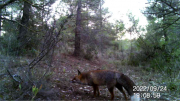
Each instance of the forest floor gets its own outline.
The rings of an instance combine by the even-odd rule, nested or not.
[[[53,74],[48,82],[50,86],[49,90],[44,90],[42,89],[37,95],[36,100],[74,100],[72,101],[79,100],[110,100],[110,94],[108,91],[106,86],[101,86],[99,87],[100,91],[100,96],[98,97],[93,97],[93,89],[91,86],[83,85],[72,83],[70,81],[76,74],[77,76],[77,69],[81,71],[82,72],[91,70],[104,69],[118,71],[123,73],[128,76],[134,81],[136,85],[143,85],[148,86],[152,85],[148,82],[152,81],[156,77],[151,77],[151,75],[148,75],[147,72],[143,72],[139,67],[126,66],[122,66],[118,64],[115,64],[111,61],[103,59],[94,59],[91,61],[81,58],[77,58],[73,56],[64,54],[54,55],[52,66],[54,67],[53,72]],[[125,100],[123,95],[115,88],[114,91],[115,96],[114,99],[117,100]]]
[[[72,83],[70,82],[74,76],[78,74],[77,70],[83,72],[100,69],[103,70],[111,70],[118,71],[128,76],[134,81],[137,86],[154,87],[154,88],[159,87],[165,87],[168,86],[168,77],[161,73],[150,71],[145,67],[141,66],[135,67],[126,65],[122,65],[120,60],[109,58],[96,58],[91,60],[87,60],[83,58],[78,58],[71,55],[65,54],[56,53],[53,58],[51,66],[47,66],[47,60],[42,60],[32,71],[32,78],[36,84],[38,89],[42,84],[42,89],[38,92],[34,100],[74,100],[72,101],[81,100],[110,100],[110,94],[106,86],[99,86],[100,92],[100,96],[96,97],[93,96],[93,89],[91,86]],[[30,59],[24,58],[21,59],[25,61],[20,61],[20,66],[17,58],[1,56],[0,59],[0,65],[2,65],[0,73],[1,73],[0,80],[0,100],[24,99],[30,99],[32,98],[31,94],[31,90],[24,91],[18,86],[13,86],[12,78],[6,73],[6,67],[14,67],[9,69],[12,74],[17,74],[21,76],[26,81],[26,72],[21,72],[27,69],[22,67],[21,65],[27,65]],[[177,92],[175,87],[172,86],[175,91],[172,91],[167,88],[167,90],[159,91],[155,91],[158,89],[152,89],[152,91],[142,92],[140,93],[145,94],[141,97],[143,101],[150,100],[156,101],[157,100],[169,101],[170,100],[180,100],[180,96]],[[116,100],[125,101],[124,97],[120,91],[119,92],[115,87],[114,92],[115,97],[113,98]],[[149,93],[152,96],[148,96]],[[18,95],[23,94],[20,96]],[[155,99],[150,99],[153,98]]]

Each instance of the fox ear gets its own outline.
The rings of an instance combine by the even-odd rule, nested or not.
[[[82,74],[81,73],[78,69],[78,75]]]

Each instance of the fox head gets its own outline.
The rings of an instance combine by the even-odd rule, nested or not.
[[[87,82],[87,80],[84,75],[85,74],[82,74],[78,69],[78,75],[75,76],[71,81],[72,83],[76,83],[85,85],[89,84]]]

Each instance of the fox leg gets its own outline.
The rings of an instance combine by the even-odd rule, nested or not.
[[[127,98],[125,93],[121,85],[119,83],[118,85],[117,83],[116,88],[118,88],[119,91],[122,92],[126,100],[127,101]]]
[[[97,89],[96,89],[98,93],[98,97],[100,95],[99,88],[100,87],[96,86]]]
[[[98,97],[100,95],[99,91],[99,87],[97,85],[93,85],[94,95],[95,97],[96,95],[96,90],[98,94]]]
[[[108,88],[109,91],[111,95],[111,100],[115,99],[114,98],[114,94],[113,91],[114,87],[110,87],[112,88]]]

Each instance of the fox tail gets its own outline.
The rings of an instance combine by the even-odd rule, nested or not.
[[[133,93],[138,93],[135,91],[133,91],[133,86],[135,86],[135,83],[127,76],[123,74],[121,74],[119,78],[117,80],[118,83],[123,86],[131,97],[131,101],[140,101],[140,96],[139,96]]]

